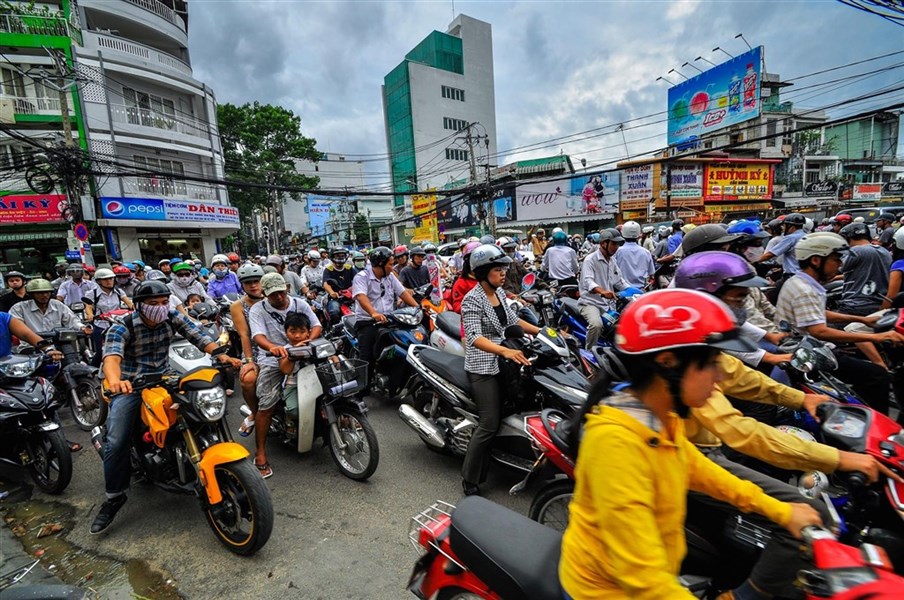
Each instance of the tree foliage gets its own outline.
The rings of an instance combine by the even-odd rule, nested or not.
[[[243,220],[249,220],[254,210],[284,201],[282,192],[273,191],[292,187],[315,188],[319,183],[319,178],[296,173],[295,160],[319,161],[321,154],[316,148],[316,140],[303,135],[301,131],[301,118],[287,108],[255,102],[238,106],[230,104],[218,104],[217,119],[223,149],[227,179],[239,181],[266,184],[273,187],[269,189],[228,186],[231,204],[238,209]],[[291,198],[300,199],[300,193],[290,192]]]
[[[366,244],[371,242],[371,231],[368,224],[368,220],[363,214],[356,214],[353,225],[357,244]]]

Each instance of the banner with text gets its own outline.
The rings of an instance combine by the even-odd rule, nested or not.
[[[437,201],[438,209],[438,224],[442,230],[480,226],[479,212],[481,208],[477,200],[471,200],[466,196],[451,198],[447,197]],[[515,204],[515,187],[506,187],[494,192],[493,207],[495,211],[497,224],[513,221],[516,213]]]
[[[653,196],[653,165],[645,165],[641,166],[627,168],[621,171],[620,200],[622,204],[622,210],[636,202],[641,201],[646,205]]]
[[[330,210],[334,203],[338,206],[337,198],[312,194],[308,194],[306,198],[306,208],[308,216],[308,227],[311,231],[312,237],[323,237],[332,233],[333,226],[330,223]]]
[[[869,184],[857,184],[853,186],[853,200],[858,201],[876,201],[881,199],[882,185],[881,183],[871,183]]]
[[[678,198],[702,198],[703,182],[703,168],[701,164],[673,164],[671,168],[670,180],[671,198],[674,200]],[[664,189],[660,191],[660,198],[665,198],[665,191]]]
[[[26,194],[22,195],[9,195],[0,197],[0,225],[8,225],[36,223],[62,222],[66,219],[62,216],[61,203],[65,201],[65,195],[54,194],[44,195]]]
[[[230,225],[239,226],[239,217],[238,210],[232,206],[184,200],[168,200],[152,198],[101,197],[101,216],[106,219],[190,222],[200,224],[209,223],[219,225]]]
[[[438,239],[436,210],[437,196],[434,194],[422,194],[412,196],[412,213],[416,217],[414,239],[421,242],[434,241]]]
[[[735,163],[730,165],[721,165],[707,164],[705,170],[705,178],[704,201],[767,200],[772,199],[773,168],[771,164]]]
[[[575,204],[574,198],[579,198],[583,213],[588,215],[597,214],[603,217],[612,218],[619,208],[619,194],[621,187],[619,171],[607,171],[574,177],[570,181],[570,193],[572,197],[571,204]]]

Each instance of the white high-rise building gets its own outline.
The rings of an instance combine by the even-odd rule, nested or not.
[[[472,151],[478,177],[483,177],[483,164],[494,164],[497,150],[492,32],[491,24],[460,14],[452,22],[445,33],[434,31],[405,56],[404,60],[385,77],[382,90],[387,141],[394,191],[411,191],[439,188],[451,181],[470,177]],[[405,205],[405,197],[397,196],[394,203],[397,209]],[[471,145],[467,141],[470,128]]]

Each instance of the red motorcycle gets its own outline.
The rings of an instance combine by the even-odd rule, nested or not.
[[[421,599],[449,600],[473,596],[489,600],[508,598],[530,598],[534,600],[560,600],[563,596],[557,573],[561,547],[562,533],[531,521],[517,513],[478,496],[464,497],[456,508],[440,501],[413,518],[408,537],[415,547],[424,553],[416,563],[408,584],[408,590]],[[811,527],[803,531],[804,551],[813,568],[799,572],[799,580],[809,599],[830,598],[837,600],[870,599],[892,600],[904,597],[904,579],[893,572],[890,563],[881,548],[867,544],[855,548],[841,543],[826,529]],[[687,587],[699,597],[706,592],[706,581]]]

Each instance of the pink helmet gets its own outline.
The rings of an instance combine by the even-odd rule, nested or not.
[[[475,249],[481,246],[480,241],[473,241],[467,243],[463,248],[461,252],[462,256],[466,257]]]

